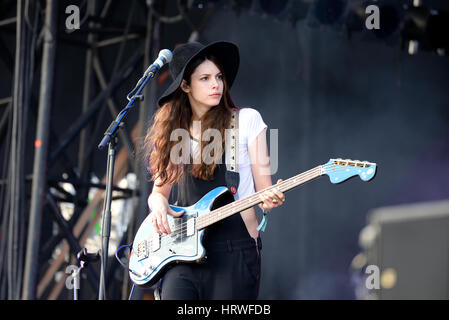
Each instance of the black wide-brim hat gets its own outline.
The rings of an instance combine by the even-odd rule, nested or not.
[[[169,64],[169,68],[173,81],[161,96],[158,101],[158,106],[160,107],[170,99],[172,94],[179,88],[183,78],[186,66],[196,57],[204,53],[211,53],[218,58],[222,65],[226,80],[229,88],[232,86],[238,71],[240,61],[239,50],[236,44],[224,41],[218,41],[207,45],[204,45],[198,42],[190,42],[177,47],[173,52],[173,56],[172,60]]]

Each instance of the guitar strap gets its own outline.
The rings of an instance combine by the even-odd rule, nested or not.
[[[238,128],[239,118],[238,120],[239,114],[237,107],[232,112],[231,120],[230,129],[226,130],[225,147],[225,155],[226,169],[225,177],[228,189],[230,190],[232,194],[235,194],[239,185],[238,158],[239,132]]]
[[[225,138],[225,163],[226,165],[225,180],[228,188],[232,194],[236,194],[239,184],[238,159],[238,122],[239,113],[237,108],[234,108],[232,112],[230,127],[229,129],[225,130],[226,137]],[[178,201],[173,204],[177,205]],[[179,199],[179,192],[178,197]]]
[[[227,136],[226,135],[225,153],[226,169],[225,177],[228,189],[230,190],[232,194],[235,194],[239,185],[238,158],[238,147],[239,141],[238,132],[239,134],[238,125],[239,121],[238,116],[239,116],[238,109],[234,109],[232,113],[231,122],[231,126],[230,130],[226,130]],[[263,218],[261,222],[257,228],[258,232],[259,230],[265,231],[268,220],[267,213],[268,215],[268,211],[262,209],[263,213]]]

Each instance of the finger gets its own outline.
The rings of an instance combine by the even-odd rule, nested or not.
[[[265,207],[266,210],[270,210],[267,208],[270,207],[272,203],[272,195],[268,192],[267,192],[263,194],[263,203]]]
[[[276,193],[282,201],[285,201],[285,197],[283,193],[277,188],[274,189]],[[278,184],[284,180],[282,179],[278,179],[277,184]]]
[[[259,195],[259,198],[261,202],[259,205],[260,208],[265,210],[269,210],[267,208],[269,201],[268,197],[263,193]]]
[[[283,193],[277,188],[274,188],[270,191],[272,191],[272,198],[274,203],[281,202],[281,203],[285,201],[285,197]]]
[[[168,223],[167,216],[168,215],[162,215],[162,229],[164,233],[169,234],[171,233],[171,231]]]
[[[154,229],[157,233],[159,233],[156,219],[154,216],[154,214],[151,219],[152,224]]]
[[[267,211],[271,210],[271,206],[264,202],[260,204],[260,208],[266,211]]]
[[[159,235],[162,235],[163,231],[162,227],[163,223],[162,225],[162,219],[160,215],[157,215],[155,216],[156,220],[156,229]]]
[[[274,192],[276,196],[279,201],[283,202],[285,201],[285,197],[283,193],[280,191],[278,191],[280,190],[276,188],[272,190],[274,191],[272,192]]]
[[[180,211],[176,211],[169,207],[168,213],[175,217],[179,217],[183,215],[185,212],[185,210]]]
[[[268,201],[273,203],[276,204],[281,201],[281,197],[280,197],[276,194],[275,189],[271,189],[273,190],[267,190],[266,194],[268,198]]]
[[[265,211],[266,210],[270,210],[274,208],[275,206],[273,202],[273,201],[272,197],[267,197],[269,196],[265,197],[265,199],[263,203]]]
[[[263,199],[263,208],[266,210],[270,210],[281,205],[282,205],[283,201],[282,202],[283,198],[282,196],[279,196],[274,192],[268,190],[262,194],[261,195],[261,199]]]
[[[260,195],[259,193],[259,198],[263,205],[264,201],[265,203],[266,197],[264,194],[265,193],[261,193]]]

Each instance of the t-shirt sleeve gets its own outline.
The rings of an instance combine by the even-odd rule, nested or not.
[[[261,114],[257,110],[250,108],[242,108],[239,113],[239,124],[244,131],[246,135],[247,139],[247,145],[250,145],[253,141],[267,126],[263,120]]]

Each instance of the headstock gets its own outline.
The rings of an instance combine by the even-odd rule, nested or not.
[[[330,177],[330,181],[335,184],[340,183],[354,176],[358,175],[364,181],[369,181],[375,176],[377,167],[376,163],[371,163],[367,161],[363,161],[346,159],[339,159],[330,159],[328,163],[324,164],[322,167],[322,173],[326,174]]]

